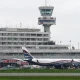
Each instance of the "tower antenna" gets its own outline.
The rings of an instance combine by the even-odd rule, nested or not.
[[[45,6],[47,6],[47,0],[45,0]]]

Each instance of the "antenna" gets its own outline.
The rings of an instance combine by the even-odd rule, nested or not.
[[[22,23],[20,21],[20,27],[22,27]]]
[[[47,6],[47,0],[45,0],[45,6]]]

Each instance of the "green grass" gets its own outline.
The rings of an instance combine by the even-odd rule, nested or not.
[[[80,80],[80,76],[75,77],[73,76],[74,77],[70,76],[66,77],[65,75],[64,77],[58,76],[60,77],[52,76],[42,76],[38,77],[34,76],[36,77],[30,76],[31,77],[27,76],[20,77],[16,76],[17,77],[13,76],[15,77],[9,77],[5,76],[7,77],[0,77],[0,80]]]
[[[80,73],[80,69],[18,69],[20,70],[14,69],[10,69],[6,70],[0,70],[0,73]]]

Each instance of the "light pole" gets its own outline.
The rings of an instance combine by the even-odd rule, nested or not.
[[[60,46],[62,42],[63,41],[60,41]]]
[[[70,41],[70,50],[71,48],[71,39]]]
[[[79,41],[78,43],[78,50],[79,48]]]
[[[71,39],[70,41],[70,57],[71,55]]]

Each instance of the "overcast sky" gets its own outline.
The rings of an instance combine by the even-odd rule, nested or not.
[[[57,45],[58,43],[59,45],[61,40],[62,43],[61,44],[65,44],[68,45],[70,44],[70,40],[71,40],[71,44],[75,46],[77,49],[78,47],[78,42],[80,45],[80,0],[47,0],[47,5],[49,5],[54,6],[53,17],[56,17],[56,25],[52,25],[51,28],[51,40],[56,41]],[[0,27],[18,27],[20,26],[20,22],[22,23],[22,27],[28,27],[32,28],[30,27],[37,28],[43,28],[42,26],[38,25],[38,17],[40,17],[40,13],[38,9],[39,6],[41,6],[45,5],[45,0],[0,0]]]

